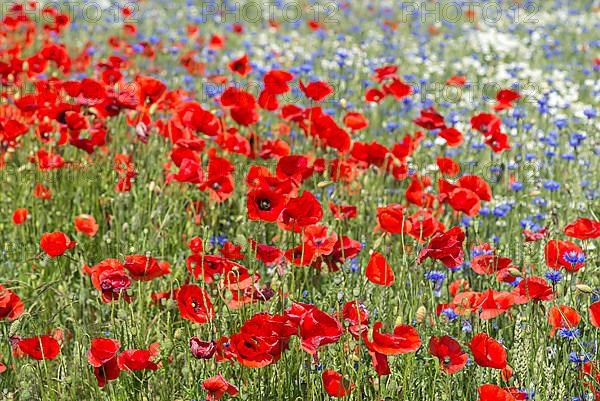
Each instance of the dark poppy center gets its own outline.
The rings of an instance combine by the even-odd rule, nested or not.
[[[271,208],[271,201],[268,199],[260,199],[258,202],[258,206],[260,210],[265,211],[269,211]]]

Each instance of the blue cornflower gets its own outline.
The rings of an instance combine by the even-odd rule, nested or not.
[[[546,180],[543,185],[545,189],[552,191],[556,191],[556,190],[560,189],[561,185],[559,182],[549,179],[550,180]]]
[[[592,119],[596,117],[597,113],[596,113],[595,109],[591,108],[585,108],[583,112],[585,116],[589,119]]]
[[[520,391],[525,393],[526,400],[531,400],[535,399],[535,390],[533,389],[520,389]]]
[[[573,265],[583,263],[585,262],[585,254],[577,252],[578,251],[568,251],[563,254],[563,259],[569,263]]]
[[[227,236],[222,235],[218,235],[216,236],[212,236],[210,239],[210,243],[213,247],[216,244],[220,246],[223,246],[227,241]]]
[[[523,189],[523,184],[521,182],[517,181],[512,183],[511,188],[514,191],[519,191]]]
[[[441,271],[432,270],[425,273],[425,277],[429,280],[434,282],[443,281],[446,277],[446,273],[445,273]]]
[[[352,258],[350,264],[350,269],[352,273],[356,273],[360,271],[360,266],[359,262],[357,258]]]
[[[586,363],[590,361],[590,359],[589,355],[585,354],[579,355],[575,352],[571,352],[569,355],[569,361],[576,364],[576,365],[580,365]]]
[[[457,319],[458,318],[458,314],[455,312],[453,308],[447,308],[442,310],[441,314],[443,314],[449,321],[453,321]]]
[[[561,129],[565,128],[568,124],[568,122],[566,119],[562,118],[561,119],[557,119],[555,122],[556,127],[560,129]]]
[[[521,283],[522,279],[521,277],[515,277],[515,279],[511,282],[507,284],[511,285],[509,286],[516,287]]]
[[[563,277],[561,272],[558,270],[549,270],[545,275],[546,279],[555,284],[561,281]]]
[[[567,328],[562,328],[558,330],[558,335],[563,338],[566,338],[570,340],[574,339],[580,336],[580,330],[576,328],[569,329]]]

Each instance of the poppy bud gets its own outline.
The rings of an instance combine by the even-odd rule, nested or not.
[[[593,289],[589,286],[585,284],[577,284],[576,287],[577,290],[583,293],[589,294],[593,293]]]
[[[507,269],[509,274],[514,277],[522,277],[522,275],[520,271],[516,268],[512,267]]]
[[[416,322],[419,323],[423,323],[425,319],[427,314],[427,310],[425,306],[424,305],[420,305],[416,312]]]

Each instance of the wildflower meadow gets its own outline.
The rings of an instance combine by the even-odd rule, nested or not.
[[[322,401],[335,399],[369,401],[599,401],[600,397],[600,5],[596,0],[374,0],[80,0],[66,1],[0,1],[0,401],[217,401]]]

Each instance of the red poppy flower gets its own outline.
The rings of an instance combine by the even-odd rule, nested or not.
[[[288,261],[296,266],[307,266],[311,264],[315,259],[315,250],[311,246],[305,245],[299,245],[295,247],[289,249],[284,253],[285,257]]]
[[[107,259],[92,267],[84,265],[83,271],[90,275],[93,287],[102,293],[102,298],[105,303],[109,303],[114,300],[118,300],[122,296],[128,303],[132,298],[125,292],[131,286],[131,280],[125,272],[122,264],[117,259]]]
[[[230,356],[235,358],[244,366],[254,368],[264,367],[277,362],[281,357],[282,352],[287,349],[289,338],[298,332],[296,325],[291,323],[286,316],[263,313],[259,313],[254,316],[243,324],[239,332],[231,336],[229,340],[230,346],[229,348]],[[222,352],[218,348],[217,355],[217,361]],[[300,308],[303,312],[306,310]]]
[[[516,300],[514,294],[507,292],[500,292],[490,289],[481,294],[476,305],[473,306],[477,309],[481,309],[479,315],[482,320],[486,320],[494,318],[507,311],[514,305]]]
[[[207,284],[213,283],[215,275],[219,274],[220,275],[224,274],[229,264],[233,263],[218,255],[211,255],[195,254],[189,256],[186,261],[186,268],[193,275],[195,279],[202,277]]]
[[[521,98],[521,95],[517,92],[510,89],[503,89],[498,91],[496,95],[497,104],[494,106],[494,110],[497,111],[505,110],[513,107],[512,101],[513,102]]]
[[[289,179],[290,179],[295,186],[299,186],[303,181],[312,175],[313,171],[308,165],[308,161],[307,157],[300,155],[288,155],[279,159],[276,166],[276,177],[283,181]]]
[[[178,182],[195,184],[199,184],[203,182],[205,178],[204,173],[200,164],[198,161],[185,157],[180,163],[178,173],[173,173],[168,175],[166,180],[169,184],[173,179]]]
[[[464,260],[464,253],[462,247],[463,242],[465,238],[465,234],[460,227],[456,226],[447,231],[442,233],[438,232],[431,239],[427,247],[422,249],[417,259],[417,263],[421,264],[424,259],[429,258],[440,260],[447,268],[455,268],[462,264]]]
[[[466,83],[466,77],[462,76],[452,76],[446,81],[446,85],[451,86],[464,86]]]
[[[288,82],[292,80],[294,77],[291,73],[281,70],[271,70],[265,74],[263,80],[265,84],[265,90],[274,95],[279,95],[287,93],[290,89]]]
[[[523,230],[523,235],[525,239],[525,242],[533,242],[541,240],[545,238],[547,234],[547,230],[546,227],[545,227],[540,230],[536,232],[530,231],[532,230],[526,230],[528,229]]]
[[[268,188],[258,188],[248,192],[247,197],[248,218],[251,220],[259,220],[267,222],[276,222],[285,205],[285,199],[282,194]]]
[[[208,170],[208,178],[199,186],[202,191],[208,190],[211,199],[217,202],[222,202],[229,198],[232,194],[234,189],[234,181],[231,173],[234,171],[234,167],[228,159],[222,157],[218,157],[211,154],[209,157]]]
[[[410,216],[411,226],[411,230],[408,234],[420,242],[423,242],[438,232],[442,232],[446,229],[444,225],[435,219],[430,211],[422,209]]]
[[[116,356],[98,367],[94,367],[94,374],[96,378],[99,387],[104,387],[108,381],[115,380],[120,376],[121,369],[119,367],[118,361]]]
[[[600,237],[600,222],[593,220],[585,218],[580,218],[565,227],[564,232],[567,236],[583,240],[591,239]]]
[[[485,143],[487,145],[491,148],[494,153],[501,153],[502,151],[511,149],[511,145],[509,144],[508,139],[509,139],[507,134],[497,131],[492,133],[488,136],[486,136]]]
[[[334,232],[329,230],[329,227],[314,224],[304,228],[303,243],[314,250],[314,257],[324,256],[331,254],[338,240],[338,235]]]
[[[75,217],[74,222],[76,231],[85,235],[92,237],[97,233],[99,226],[96,222],[93,216],[87,214],[83,214]]]
[[[395,276],[393,271],[391,267],[384,256],[375,250],[371,255],[368,263],[366,269],[366,276],[368,280],[375,284],[383,286],[391,286],[395,280]]]
[[[356,338],[360,337],[361,334],[368,329],[367,325],[369,321],[369,313],[365,306],[361,303],[357,301],[348,301],[344,306],[342,310],[342,314],[344,321],[349,323],[350,325],[348,329],[352,335]]]
[[[359,161],[366,163],[368,165],[374,165],[381,168],[385,163],[387,155],[389,151],[386,147],[374,141],[370,143],[364,143],[357,141],[355,141],[352,147],[351,153],[352,157]]]
[[[516,296],[515,303],[522,304],[532,300],[540,301],[551,300],[554,294],[551,286],[541,277],[531,276],[523,279],[513,291]]]
[[[333,370],[325,370],[322,374],[323,383],[325,390],[329,396],[336,398],[340,398],[344,397],[349,394],[355,389],[355,385],[348,382],[342,375],[338,373]]]
[[[319,102],[323,100],[328,96],[334,92],[333,88],[327,83],[322,81],[311,82],[307,85],[304,84],[302,80],[299,81],[300,88],[306,97],[307,97],[314,101]]]
[[[383,84],[383,90],[386,95],[391,95],[397,100],[401,100],[405,97],[411,95],[413,91],[412,87],[404,82],[400,78],[393,76],[390,83]]]
[[[23,314],[24,310],[24,305],[20,298],[12,291],[6,288],[0,284],[0,320],[5,318],[12,321],[16,319]]]
[[[350,238],[346,236],[342,236],[340,239],[339,236],[337,241],[331,254],[326,256],[323,258],[328,267],[331,271],[335,271],[339,270],[339,265],[345,262],[345,260],[350,259],[356,257],[362,248],[362,245],[357,241]]]
[[[375,75],[371,78],[375,81],[379,83],[386,79],[386,78],[390,78],[395,76],[398,70],[398,66],[394,65],[386,65],[382,67],[380,67],[375,69]]]
[[[191,284],[187,284],[180,287],[177,297],[178,306],[182,317],[196,323],[203,324],[211,321],[214,317],[214,309],[207,291],[198,286]]]
[[[187,245],[190,250],[195,254],[202,254],[203,252],[203,242],[202,238],[195,236],[188,241]]]
[[[387,356],[403,354],[417,351],[421,345],[421,340],[417,331],[414,327],[407,325],[399,325],[394,328],[393,334],[381,334],[379,331],[383,325],[381,322],[375,322],[373,329],[373,341],[369,341],[367,333],[363,333],[363,339],[369,350],[374,351]]]
[[[202,386],[204,390],[208,391],[207,401],[216,401],[221,399],[225,393],[226,393],[233,397],[237,395],[238,391],[237,387],[226,381],[220,373],[218,375],[204,380]]]
[[[215,353],[217,349],[217,345],[215,341],[203,341],[195,336],[190,339],[190,346],[191,352],[194,357],[198,359],[208,359],[212,358]]]
[[[283,251],[277,247],[271,246],[264,244],[260,244],[253,240],[250,240],[250,243],[252,251],[255,252],[256,258],[261,261],[267,266],[271,266],[280,260],[284,255]]]
[[[439,359],[442,370],[448,374],[452,374],[461,370],[466,364],[468,360],[468,354],[464,351],[462,349],[459,343],[450,336],[435,337],[434,336],[430,338],[428,351],[431,355],[435,356]]]
[[[491,384],[484,384],[478,388],[479,397],[478,401],[516,401],[510,392],[498,386]]]
[[[371,102],[378,103],[385,97],[385,93],[375,88],[369,88],[365,93],[365,101],[367,102]]]
[[[91,341],[91,346],[87,353],[87,357],[89,364],[95,367],[99,367],[105,364],[111,360],[111,359],[115,358],[118,352],[121,345],[119,341],[114,339],[106,338],[96,338]]]
[[[471,263],[471,267],[477,274],[484,275],[489,275],[508,268],[511,266],[512,261],[510,258],[502,257],[497,255],[493,255],[481,254],[483,255],[478,255],[472,258]]]
[[[309,307],[307,311],[303,314],[299,323],[299,334],[302,341],[301,345],[304,350],[311,354],[316,354],[319,348],[325,345],[337,342],[341,337],[344,331],[340,322],[328,314],[315,307]]]
[[[385,355],[374,351],[368,350],[369,353],[372,359],[372,364],[378,376],[386,376],[391,374],[391,372],[388,361],[388,357]]]
[[[457,188],[450,192],[448,199],[450,205],[454,210],[462,212],[471,217],[478,215],[481,207],[480,199],[475,192],[465,188]]]
[[[170,267],[168,262],[158,262],[155,258],[138,254],[126,256],[123,266],[130,273],[132,280],[143,281],[150,281],[158,277],[166,275],[170,273]]]
[[[590,321],[592,325],[598,328],[600,328],[600,301],[599,301],[590,305],[589,310],[590,317]]]
[[[549,336],[554,337],[557,330],[564,328],[569,330],[575,328],[580,322],[581,318],[578,312],[574,309],[568,306],[564,305],[557,306],[553,306],[548,312],[548,321],[552,328]]]
[[[414,119],[413,123],[427,130],[442,129],[446,128],[444,117],[440,114],[432,107],[420,111],[420,116]]]
[[[460,168],[459,164],[450,158],[443,157],[439,157],[436,159],[436,163],[441,173],[450,176],[456,176],[460,172]]]
[[[221,104],[222,106],[230,109],[230,114],[233,120],[239,124],[244,126],[248,126],[254,124],[259,121],[260,116],[257,112],[256,107],[257,105],[255,97],[250,93],[241,89],[232,86],[226,89],[221,96]]]
[[[117,357],[117,361],[119,369],[127,371],[152,370],[157,370],[159,366],[153,361],[158,355],[158,351],[159,345],[157,343],[150,345],[149,350],[143,349],[133,349],[124,351]]]
[[[18,225],[20,225],[26,222],[28,214],[28,210],[25,208],[19,208],[14,211],[12,218],[13,224]]]
[[[505,348],[498,342],[496,340],[485,333],[479,333],[473,337],[471,341],[468,345],[472,352],[476,363],[480,366],[484,367],[488,367],[496,369],[504,369],[507,365],[507,354]]]
[[[34,196],[39,199],[44,200],[50,200],[52,197],[52,191],[48,188],[39,183],[34,187]]]
[[[33,359],[40,360],[46,359],[51,360],[55,359],[60,354],[60,346],[58,341],[53,337],[46,335],[42,335],[36,337],[21,339],[17,342],[18,349]]]
[[[235,60],[231,61],[228,65],[230,71],[244,77],[249,74],[252,70],[252,66],[250,65],[248,55],[244,54],[243,56]]]
[[[305,190],[300,197],[290,199],[279,216],[279,226],[287,230],[292,230],[296,232],[301,232],[302,228],[312,224],[315,224],[322,220],[323,214],[322,206],[315,196],[310,192]]]
[[[68,249],[72,249],[76,246],[76,242],[69,239],[67,235],[61,232],[53,232],[51,233],[45,233],[41,236],[40,241],[40,246],[45,253],[52,258],[63,255]]]
[[[492,201],[492,193],[490,185],[486,182],[480,177],[476,175],[466,175],[461,177],[457,181],[457,185],[475,192],[480,199],[486,201]]]
[[[471,118],[470,120],[472,128],[484,134],[485,135],[489,135],[490,133],[499,131],[501,126],[501,121],[499,117],[493,114],[487,113],[479,113]]]
[[[463,143],[464,139],[463,134],[455,128],[451,127],[446,128],[442,128],[438,135],[440,137],[446,140],[447,145],[450,147],[458,147]]]
[[[331,201],[329,204],[329,208],[332,213],[336,218],[341,220],[348,219],[354,219],[357,215],[357,207],[353,205],[337,205]]]
[[[578,246],[570,241],[554,240],[550,240],[546,245],[544,250],[546,265],[553,269],[560,269],[561,267],[570,272],[576,272],[582,268],[585,264],[585,255],[582,249]]]
[[[405,207],[399,204],[392,204],[387,206],[377,208],[377,213],[378,227],[384,231],[393,234],[406,233],[411,231],[412,226],[410,220],[404,215]]]
[[[429,187],[429,177],[420,177],[416,174],[411,177],[411,182],[407,188],[405,193],[405,197],[407,201],[418,206],[427,208],[431,206],[434,200],[434,196],[429,193],[425,192],[425,188]]]
[[[241,246],[239,245],[234,245],[231,241],[227,241],[221,249],[219,249],[219,253],[224,257],[230,260],[242,260],[246,257],[241,253]]]
[[[176,112],[177,117],[183,126],[192,130],[201,132],[209,136],[216,136],[221,132],[222,128],[220,120],[216,116],[202,108],[198,102],[183,102],[177,107]]]
[[[344,125],[353,131],[361,130],[368,127],[369,121],[364,116],[364,115],[358,112],[347,112],[343,119]]]
[[[122,268],[116,268],[114,269],[109,269],[99,272],[97,279],[99,283],[99,290],[101,290],[103,302],[108,303],[114,300],[118,300],[122,295],[125,302],[130,302],[132,297],[128,295],[126,291],[131,285],[131,278],[124,272]]]

